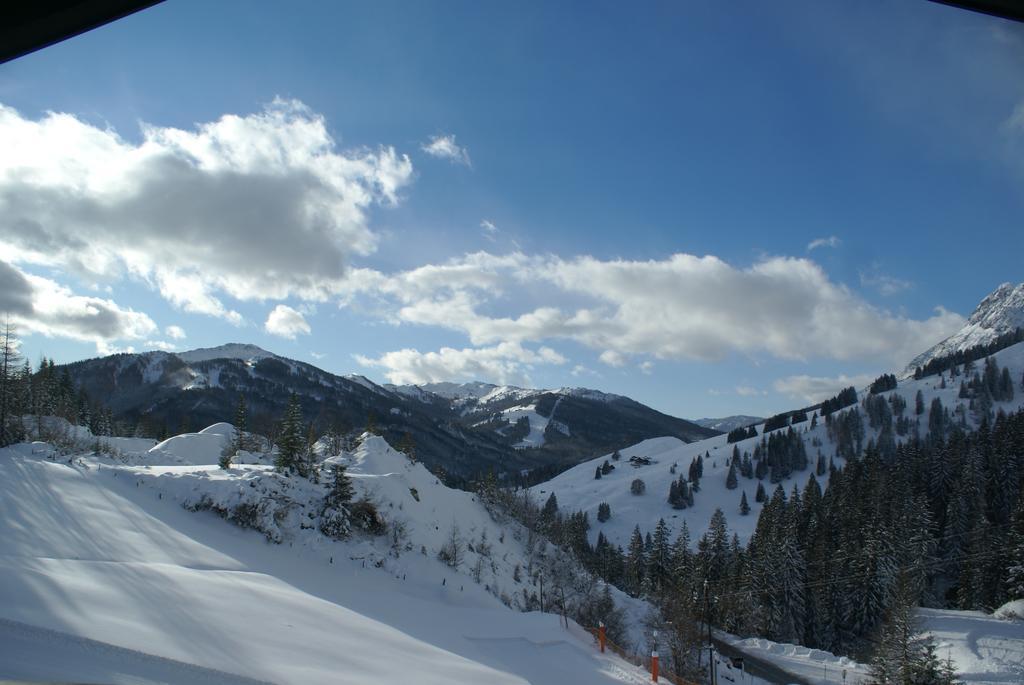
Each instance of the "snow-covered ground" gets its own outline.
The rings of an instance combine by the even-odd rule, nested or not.
[[[621,450],[621,461],[611,461],[616,470],[595,480],[595,468],[611,458],[610,453],[582,463],[535,487],[533,492],[541,503],[554,491],[561,511],[587,510],[592,527],[590,533],[592,542],[600,531],[612,542],[626,547],[634,527],[638,524],[643,532],[653,531],[659,519],[663,517],[674,533],[685,520],[695,541],[704,532],[715,509],[722,508],[730,528],[745,542],[753,532],[762,505],[754,501],[758,480],[739,476],[737,489],[726,489],[727,461],[734,451],[725,434],[693,443],[685,443],[673,437],[653,438]],[[915,394],[921,389],[927,412],[919,418],[921,435],[927,433],[928,419],[927,409],[936,396],[951,412],[961,403],[967,411],[968,421],[973,421],[966,400],[958,398],[960,375],[952,380],[946,373],[947,388],[941,388],[941,376],[902,380],[896,389],[881,395],[901,394],[907,403],[907,415],[914,419]],[[780,482],[788,495],[795,485],[802,490],[814,470],[819,450],[828,460],[835,452],[824,421],[819,420],[817,427],[810,430],[810,421],[797,424],[793,429],[801,431],[809,461],[808,469]],[[667,500],[671,480],[687,474],[690,462],[699,455],[705,455],[704,471],[693,507],[682,510],[672,509]],[[1012,402],[995,403],[994,409],[1012,412],[1024,405],[1024,394],[1019,385],[1024,367],[1024,342],[993,354],[1000,367],[1008,367],[1018,389]],[[763,431],[763,423],[757,425],[758,437],[735,442],[741,452],[752,452]],[[611,518],[603,524],[597,521],[597,508],[602,501],[610,504]],[[644,495],[632,495],[630,485],[637,477],[646,483]],[[740,516],[740,498],[744,491],[751,509],[749,516]],[[630,464],[629,457],[650,457],[651,465]],[[865,441],[876,436],[865,418]],[[816,477],[824,490],[828,479],[828,472]],[[762,482],[769,497],[775,486],[766,479]],[[835,457],[836,466],[843,466],[843,459]],[[975,367],[981,372],[984,362],[978,361]],[[860,397],[865,397],[868,392],[861,390]]]
[[[533,586],[524,570],[521,585],[512,580],[515,564],[524,562],[525,548],[509,526],[499,527],[472,494],[447,489],[423,468],[390,449],[381,438],[367,438],[356,452],[344,455],[358,492],[374,497],[389,520],[405,522],[404,539],[354,537],[346,542],[333,542],[305,523],[314,486],[303,479],[280,477],[263,464],[244,464],[225,471],[208,463],[214,456],[214,438],[224,441],[224,425],[163,442],[111,440],[114,456],[60,455],[46,443],[20,444],[0,452],[0,678],[125,682],[236,683],[250,679],[280,683],[648,683],[650,676],[610,655],[600,655],[578,629],[565,630],[556,615],[519,612],[502,605]],[[237,528],[208,511],[189,511],[182,504],[228,504],[261,499],[266,489],[279,505],[272,515],[281,544],[271,544],[261,532]],[[478,551],[485,536],[490,553],[469,552],[460,571],[441,564],[435,556],[455,523]],[[481,583],[472,578],[478,560]]]
[[[970,685],[1001,685],[1024,682],[1024,618],[1003,617],[1012,607],[1008,605],[990,615],[979,611],[920,609],[918,614],[922,626],[934,640],[940,660],[952,659],[960,679]],[[826,652],[797,645],[777,643],[759,638],[742,639],[722,633],[716,633],[720,639],[752,656],[770,663],[811,683],[822,685],[846,684],[859,685],[870,682],[870,666]],[[1024,613],[1024,599],[1009,603]]]
[[[536,403],[525,406],[516,406],[505,409],[500,413],[501,417],[509,422],[510,426],[514,426],[519,420],[526,418],[529,424],[529,433],[520,441],[512,446],[518,449],[523,449],[543,446],[545,442],[545,432],[549,425],[566,435],[570,435],[568,426],[554,418],[562,398],[557,398],[548,417],[540,415],[536,410]],[[502,432],[508,429],[502,429],[498,432]]]
[[[929,609],[921,609],[920,614],[922,622],[934,639],[937,647],[937,654],[941,660],[952,658],[962,679],[967,683],[982,685],[991,685],[1024,682],[1024,619],[996,618],[1002,613],[998,610],[991,615],[976,611],[960,611]],[[1024,601],[1019,600],[1013,604],[1024,605]]]

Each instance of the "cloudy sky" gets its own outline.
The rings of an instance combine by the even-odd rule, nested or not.
[[[926,2],[782,2],[725,7],[718,3],[492,3],[452,2],[208,3],[176,0],[0,67],[0,308],[20,327],[27,357],[68,361],[126,350],[178,350],[238,341],[381,382],[477,380],[548,387],[579,385],[625,394],[675,415],[770,414],[902,367],[911,357],[957,329],[979,300],[1003,281],[1024,281],[1024,27]]]

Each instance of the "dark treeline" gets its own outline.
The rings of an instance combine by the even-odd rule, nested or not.
[[[883,374],[872,382],[868,391],[872,394],[877,394],[896,389],[898,384],[896,376],[893,374]]]
[[[92,398],[72,381],[67,369],[59,369],[51,359],[41,358],[37,371],[33,369],[29,361],[21,359],[17,352],[17,345],[12,331],[9,327],[2,335],[0,355],[0,447],[35,436],[52,439],[57,436],[46,435],[47,427],[42,417],[61,417],[73,426],[87,427],[95,436],[109,436],[123,433],[127,427],[118,424],[110,409]]]
[[[1014,331],[1004,334],[987,344],[978,345],[943,356],[932,359],[922,366],[915,367],[913,378],[917,379],[942,373],[955,367],[977,361],[1017,343],[1024,341],[1024,328],[1018,328]]]

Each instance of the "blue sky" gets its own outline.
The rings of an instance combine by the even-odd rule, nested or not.
[[[785,2],[729,8],[716,3],[295,3],[203,3],[175,0],[0,67],[0,144],[17,151],[0,157],[0,280],[9,279],[6,308],[23,331],[25,355],[68,361],[120,349],[191,348],[241,340],[342,373],[359,372],[377,381],[484,380],[548,386],[581,385],[619,392],[676,415],[770,414],[892,369],[957,328],[982,297],[1004,281],[1020,282],[1024,207],[1024,28],[1007,22],[925,2]]]

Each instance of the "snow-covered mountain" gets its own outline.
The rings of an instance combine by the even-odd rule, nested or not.
[[[542,450],[562,455],[574,462],[602,451],[600,444],[620,446],[632,443],[626,436],[673,436],[685,442],[702,439],[714,435],[718,431],[666,415],[626,397],[581,387],[566,387],[555,389],[537,389],[473,382],[464,384],[434,383],[421,385],[385,386],[395,392],[422,402],[447,403],[450,410],[463,424],[493,432],[509,442],[517,450]]]
[[[516,523],[497,523],[474,495],[445,487],[422,466],[390,448],[382,438],[367,436],[356,450],[323,459],[348,465],[357,497],[373,500],[387,525],[387,536],[359,532],[334,541],[318,530],[325,485],[277,473],[255,455],[225,471],[216,466],[216,456],[233,427],[222,424],[156,444],[146,439],[105,438],[110,457],[93,454],[86,446],[95,440],[77,428],[82,448],[63,455],[46,442],[25,443],[0,450],[0,625],[0,679],[65,682],[226,684],[247,683],[493,683],[503,685],[649,683],[646,672],[596,648],[591,637],[572,621],[564,628],[557,615],[521,611],[540,590],[538,573],[544,568],[549,588],[566,561],[532,542]],[[462,557],[455,563],[442,563],[439,552],[455,534]],[[636,618],[642,603],[612,591],[618,602]],[[569,595],[569,602],[590,601],[582,594]]]
[[[239,395],[246,395],[252,427],[265,434],[272,432],[274,422],[283,415],[290,393],[298,395],[305,416],[320,434],[332,429],[359,430],[372,419],[379,431],[395,445],[408,433],[413,438],[419,458],[432,468],[440,468],[456,479],[473,479],[492,470],[506,477],[519,477],[524,473],[554,473],[582,460],[653,436],[670,435],[690,442],[716,432],[662,413],[624,397],[581,388],[544,390],[476,383],[439,383],[422,386],[381,386],[360,375],[336,375],[307,363],[282,357],[253,345],[233,344],[178,353],[156,352],[121,354],[66,365],[73,381],[94,398],[100,399],[131,429],[153,437],[233,419]]]
[[[675,537],[682,522],[686,521],[694,540],[703,534],[715,509],[722,508],[730,527],[744,542],[753,533],[762,504],[756,501],[755,495],[759,482],[771,493],[775,483],[739,475],[736,489],[727,488],[729,465],[735,447],[740,453],[751,452],[762,440],[765,423],[756,424],[757,436],[730,444],[724,434],[687,444],[670,437],[648,439],[621,450],[617,462],[610,453],[582,463],[535,487],[533,492],[541,503],[554,492],[561,510],[585,510],[594,524],[590,532],[592,542],[601,531],[610,542],[626,547],[634,527],[639,525],[643,532],[652,531],[662,517]],[[880,394],[886,398],[899,394],[909,407],[907,411],[921,435],[928,433],[928,417],[913,417],[917,391],[921,391],[925,408],[937,397],[954,418],[961,416],[968,427],[977,422],[970,399],[959,397],[959,383],[949,382],[948,374],[927,377],[917,380],[911,378],[900,380],[896,389]],[[809,467],[782,479],[780,483],[788,494],[795,486],[802,491],[808,479],[814,474],[819,455],[841,467],[845,462],[837,453],[837,445],[820,416],[810,427],[816,411],[807,411],[807,420],[793,426],[803,443]],[[699,457],[703,459],[703,475],[692,506],[676,510],[667,502],[671,482],[687,475],[691,462]],[[1008,367],[1011,378],[1019,380],[1024,372],[1024,343],[1017,343],[991,356],[1001,368]],[[1017,391],[1013,401],[996,403],[994,409],[1010,412],[1024,406],[1024,391]],[[611,517],[603,523],[596,517],[601,503],[610,505]],[[879,434],[864,417],[865,443]],[[635,494],[631,485],[634,479],[643,480],[645,487],[642,495]],[[750,508],[750,514],[740,515],[740,500],[744,492]],[[606,462],[615,467],[598,479],[595,472]],[[827,470],[815,476],[823,489],[826,485],[829,474]],[[855,405],[834,413],[833,418],[853,409]],[[769,433],[786,433],[788,426]],[[898,442],[909,436],[897,436]],[[868,395],[862,390],[860,400]]]
[[[744,415],[735,415],[721,418],[706,418],[698,419],[694,421],[698,425],[721,432],[726,433],[734,429],[764,422],[764,417],[759,417]]]
[[[964,327],[952,335],[916,357],[909,363],[904,371],[905,376],[912,375],[916,367],[923,367],[931,360],[979,345],[991,343],[1000,336],[1013,333],[1019,328],[1024,328],[1024,283],[1015,286],[1010,283],[1004,283],[983,299],[971,315]]]

